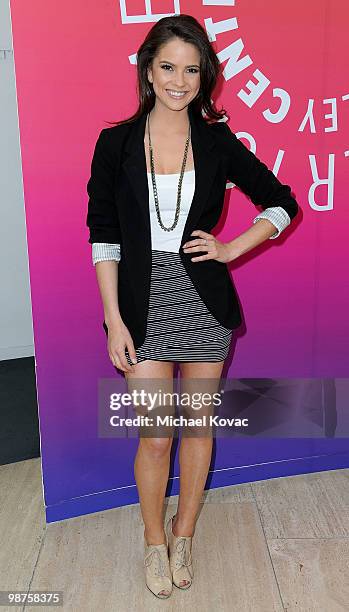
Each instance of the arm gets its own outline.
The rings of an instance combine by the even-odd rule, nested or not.
[[[92,243],[92,259],[93,263],[96,267],[96,271],[97,279],[104,307],[104,317],[107,327],[110,327],[121,318],[118,307],[117,290],[118,268],[116,262],[120,261],[120,244],[98,243]],[[97,266],[96,264],[102,262],[108,262],[109,265]]]
[[[97,280],[103,304],[105,321],[108,327],[120,322],[117,291],[118,267],[117,263],[120,259],[120,251],[121,235],[116,204],[114,197],[114,181],[116,161],[111,151],[107,129],[103,129],[100,133],[96,143],[91,165],[91,175],[86,187],[89,197],[86,224],[89,228],[89,238],[88,242],[92,244],[92,260],[96,268]]]
[[[118,300],[118,262],[120,258],[122,239],[115,197],[115,187],[114,183],[117,172],[117,159],[111,148],[109,139],[110,133],[108,128],[101,131],[96,144],[91,165],[91,175],[87,185],[87,190],[89,197],[86,223],[89,228],[89,242],[92,246],[92,261],[96,268],[97,280],[104,308],[104,320],[108,330],[108,351],[113,365],[124,371],[135,371],[128,364],[125,354],[125,345],[131,357],[136,363],[135,349],[132,338],[120,315]]]
[[[274,230],[277,230],[268,238],[273,239],[278,237],[281,233],[291,222],[290,216],[288,214],[285,209],[280,206],[275,207],[270,207],[266,208],[263,212],[259,213],[253,220],[253,224],[262,219],[266,219],[270,221],[274,226]]]
[[[103,261],[110,260],[120,261],[121,257],[121,248],[120,244],[98,243],[92,243],[92,259],[93,265],[96,265],[99,261]]]
[[[121,243],[121,233],[114,193],[117,161],[111,147],[109,137],[108,128],[101,131],[96,143],[91,164],[91,174],[87,186],[87,190],[89,197],[86,224],[89,228],[89,243],[103,243],[116,244]]]
[[[269,168],[238,139],[225,122],[218,122],[225,136],[226,152],[228,159],[228,178],[246,194],[256,206],[262,206],[263,212],[259,213],[253,220],[253,226],[229,243],[233,254],[233,258],[248,251],[267,239],[277,238],[280,234],[291,222],[298,212],[299,207],[297,202],[291,195],[291,188],[287,185],[281,183]]]

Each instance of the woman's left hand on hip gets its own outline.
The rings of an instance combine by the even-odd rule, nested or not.
[[[191,236],[195,235],[197,238],[187,241],[182,247],[184,252],[189,254],[197,252],[207,251],[206,254],[191,258],[191,261],[196,262],[212,259],[222,263],[229,263],[232,259],[230,246],[228,243],[224,243],[218,240],[211,234],[202,230],[194,230],[191,234]]]

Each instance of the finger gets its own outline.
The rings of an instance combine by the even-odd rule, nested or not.
[[[195,230],[190,234],[193,235],[197,235],[201,238],[205,238],[207,239],[212,237],[213,236],[209,233],[202,230]]]
[[[189,247],[186,249],[188,254],[199,251],[199,252],[204,250],[208,250],[208,245],[200,244],[201,245],[190,247]]]
[[[111,349],[108,349],[108,351],[109,357],[113,365],[116,366],[116,361],[115,357],[112,352]]]
[[[132,341],[128,341],[127,340],[126,345],[130,358],[137,363],[137,358],[135,349],[134,345]]]
[[[198,246],[196,245],[202,244],[203,239],[189,239],[188,242],[183,245],[184,248],[188,248],[194,246]]]
[[[116,367],[120,370],[124,372],[126,371],[122,365],[119,358],[115,358],[115,367]]]
[[[203,246],[206,248],[210,245],[215,242],[215,238],[211,235],[210,234],[208,238],[202,238],[194,240],[190,240],[182,246],[186,249],[187,249],[193,246]]]
[[[133,372],[135,371],[133,365],[130,365],[127,360],[125,352],[125,344],[122,350],[119,354],[119,357],[121,364],[125,370],[123,370],[129,372]]]
[[[124,371],[117,353],[110,353],[110,358],[112,362],[115,367],[122,371]]]
[[[116,349],[112,354],[117,368],[125,372],[128,371],[132,372],[134,371],[133,367],[128,364],[124,351],[124,347],[121,349]]]
[[[212,257],[211,253],[209,253],[206,255],[194,257],[191,258],[191,261],[194,262],[203,261],[213,259],[215,259],[215,257]]]
[[[207,239],[198,239],[196,240],[187,242],[186,245],[183,245],[186,249],[194,247],[198,247],[202,246],[207,247],[211,241],[210,241]]]

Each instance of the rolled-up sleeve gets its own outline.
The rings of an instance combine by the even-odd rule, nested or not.
[[[275,226],[276,230],[274,234],[270,236],[270,239],[274,239],[278,237],[283,230],[291,223],[291,219],[285,209],[279,206],[275,207],[270,207],[264,210],[260,213],[253,219],[253,223],[255,223],[261,219],[267,219]]]
[[[282,183],[266,165],[238,139],[225,122],[219,122],[225,134],[225,151],[228,158],[228,179],[240,188],[251,200],[254,205],[262,207],[263,211],[252,221],[255,222],[263,218],[269,219],[275,226],[277,230],[270,238],[276,238],[298,213],[299,206],[296,200],[291,194],[291,186]]]
[[[89,229],[89,237],[88,242],[92,244],[97,243],[120,244],[122,242],[115,193],[116,159],[111,148],[109,128],[104,128],[100,133],[97,140],[94,151],[91,164],[91,173],[87,185],[87,192],[89,196],[86,223]]]
[[[96,243],[92,243],[92,261],[93,265],[101,261],[109,261],[111,260],[119,262],[121,258],[121,248],[120,244]]]

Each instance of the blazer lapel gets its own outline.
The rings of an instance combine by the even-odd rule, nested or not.
[[[187,241],[199,218],[205,206],[209,196],[213,182],[215,178],[220,160],[213,135],[202,116],[198,116],[193,113],[193,109],[189,106],[188,112],[191,125],[191,139],[195,171],[195,190],[185,226],[183,232],[181,244],[183,244]]]
[[[219,164],[219,155],[214,151],[215,143],[214,138],[203,118],[195,114],[189,104],[188,112],[191,128],[191,139],[195,172],[195,190],[183,233],[181,245],[188,239],[207,201]],[[147,114],[143,113],[136,121],[131,124],[130,133],[124,148],[124,158],[122,164],[130,180],[131,185],[138,202],[146,224],[146,232],[150,233],[149,196],[144,140]]]

